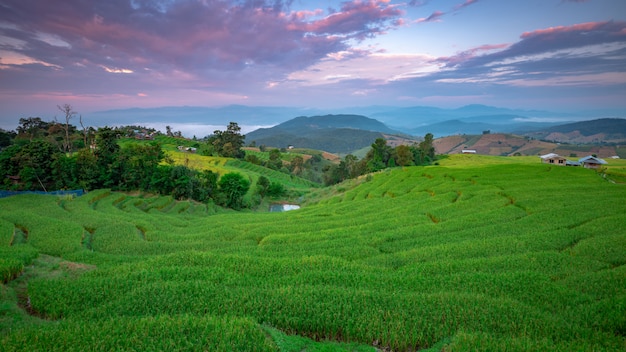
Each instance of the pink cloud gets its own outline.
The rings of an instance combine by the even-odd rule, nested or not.
[[[454,10],[457,11],[463,8],[471,5],[479,1],[477,0],[467,0],[463,3],[459,4],[454,7]]]
[[[569,26],[560,26],[552,27],[544,29],[540,29],[528,32],[524,32],[520,37],[524,39],[535,37],[542,37],[561,34],[574,32],[593,31],[598,30],[606,26],[610,22],[589,22],[585,23],[577,24]]]
[[[448,14],[449,13],[454,13],[461,10],[462,9],[475,3],[479,1],[477,0],[467,0],[461,4],[457,4],[453,9],[448,12],[438,11],[433,12],[430,16],[424,18],[420,18],[414,21],[415,23],[434,22],[439,22],[443,16]]]
[[[505,49],[511,45],[509,44],[486,44],[463,51],[456,54],[452,56],[446,57],[441,57],[436,60],[444,63],[447,65],[457,65],[470,60],[486,52],[492,52],[496,50],[500,50]]]
[[[360,39],[384,32],[387,28],[386,22],[392,20],[397,20],[403,13],[397,7],[389,5],[387,0],[355,0],[351,2],[344,3],[340,11],[333,13],[323,19],[311,22],[295,22],[290,24],[288,28],[294,30],[307,32],[321,35],[326,34],[332,34],[353,37]]]
[[[439,21],[442,16],[446,14],[445,13],[441,11],[434,11],[430,16],[423,18],[421,18],[415,21],[417,23],[430,22],[434,22]]]

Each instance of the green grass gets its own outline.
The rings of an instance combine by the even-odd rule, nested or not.
[[[102,189],[65,201],[53,196],[25,195],[0,199],[0,265],[4,278],[0,306],[0,344],[3,350],[120,350],[371,351],[375,350],[484,351],[623,351],[626,344],[626,188],[589,169],[542,165],[537,157],[490,157],[474,155],[454,155],[440,160],[438,166],[397,168],[304,194],[303,209],[284,213],[241,213],[219,210],[190,202],[177,202],[168,197],[123,194]],[[609,169],[622,167],[609,161]]]

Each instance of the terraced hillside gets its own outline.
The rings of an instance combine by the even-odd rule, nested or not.
[[[623,184],[611,183],[592,170],[541,165],[526,158],[483,157],[475,155],[455,155],[441,161],[439,166],[397,168],[311,193],[304,208],[286,213],[256,213],[216,212],[201,204],[129,195],[101,190],[75,199],[30,195],[0,199],[0,266],[3,276],[0,317],[0,344],[4,350],[142,350],[289,351],[374,350],[517,351],[623,351],[626,345],[626,189]]]

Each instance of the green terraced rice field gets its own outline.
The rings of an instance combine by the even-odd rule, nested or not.
[[[438,166],[397,168],[305,194],[302,209],[283,213],[222,212],[199,204],[99,190],[71,200],[53,196],[25,195],[0,199],[0,271],[3,277],[0,306],[0,349],[7,351],[163,350],[252,351],[440,351],[626,351],[626,185],[609,181],[593,170],[543,165],[537,159],[454,155],[440,161]]]

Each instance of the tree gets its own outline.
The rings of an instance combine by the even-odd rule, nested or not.
[[[245,136],[240,134],[241,129],[236,122],[230,122],[226,131],[215,130],[213,136],[209,138],[208,142],[214,146],[215,150],[220,156],[237,158],[242,159],[245,157],[245,152],[241,149],[244,145]]]
[[[292,173],[296,175],[300,175],[302,173],[304,165],[304,159],[300,156],[295,156],[292,160],[290,164],[290,168]]]
[[[76,161],[77,159],[64,153],[55,154],[55,159],[52,165],[53,171],[54,189],[72,189],[81,188],[78,176],[78,170]]]
[[[248,154],[247,156],[246,154],[245,161],[257,165],[261,165],[262,163],[261,159],[256,156],[257,155],[252,154]]]
[[[343,159],[339,164],[327,166],[323,175],[325,185],[330,185],[340,183],[348,178],[349,172],[345,161]]]
[[[408,146],[404,145],[400,145],[395,148],[396,164],[396,165],[401,166],[408,166],[413,164],[413,154]]]
[[[148,190],[152,176],[163,159],[165,155],[158,143],[154,142],[148,144],[143,144],[133,143],[120,150],[118,154],[117,162],[121,171],[121,184],[122,188],[129,190],[135,189]]]
[[[268,188],[267,193],[270,197],[279,197],[283,195],[286,191],[282,183],[276,182],[271,182]]]
[[[257,192],[261,197],[265,197],[266,194],[270,185],[270,180],[266,177],[262,175],[258,178],[256,185],[257,187]]]
[[[281,169],[283,165],[281,157],[281,153],[279,149],[271,149],[269,153],[269,160],[267,161],[265,166],[271,169],[275,170],[279,170]]]
[[[96,156],[92,151],[86,148],[84,148],[79,150],[75,155],[76,160],[77,176],[80,188],[91,190],[97,188],[100,183],[99,176],[100,174]]]
[[[429,163],[435,159],[435,150],[433,145],[433,141],[434,135],[428,132],[424,137],[423,141],[419,143],[420,154],[421,158],[420,159],[420,163]]]
[[[220,193],[223,197],[224,205],[233,209],[238,210],[242,208],[243,202],[243,198],[249,189],[250,185],[249,180],[245,179],[240,173],[227,173],[221,177],[218,183]]]
[[[95,132],[93,128],[93,127],[86,128],[83,122],[82,115],[80,115],[79,118],[79,122],[82,128],[83,142],[85,148],[89,148],[91,145],[91,138],[90,138],[94,133]]]
[[[7,131],[1,128],[0,129],[0,150],[11,145],[12,144],[12,140],[16,137],[16,133],[12,131]]]
[[[115,167],[120,165],[117,162],[120,147],[117,143],[117,133],[109,127],[98,128],[96,136],[96,148],[95,152],[96,160],[99,171],[99,187],[111,187],[119,184],[120,178],[119,172],[120,170]]]
[[[371,147],[366,156],[368,170],[373,172],[380,170],[388,166],[388,163],[391,156],[391,147],[386,144],[386,140],[383,138],[377,138]]]
[[[70,127],[69,121],[77,114],[73,109],[70,104],[65,104],[62,106],[57,105],[57,107],[64,115],[65,123],[60,125],[64,132],[63,147],[63,151],[71,154]]]
[[[49,123],[45,122],[39,117],[31,117],[27,118],[19,118],[19,125],[17,128],[18,136],[25,136],[31,141],[35,138],[43,134],[49,128]]]
[[[204,170],[197,174],[198,183],[198,187],[195,188],[192,197],[195,201],[206,202],[212,198],[217,190],[217,183],[219,175],[209,170]]]
[[[4,187],[11,187],[11,182],[7,176],[17,176],[20,170],[20,166],[12,160],[21,151],[21,147],[17,145],[12,145],[0,151],[0,182],[2,182]]]
[[[187,199],[192,198],[193,193],[195,184],[193,174],[193,170],[181,165],[176,166],[172,167],[170,177],[172,181],[173,185],[171,192],[172,197],[179,200]]]
[[[39,189],[47,191],[46,186],[51,187],[53,179],[53,163],[59,151],[49,142],[42,140],[36,140],[22,147],[18,153],[12,158],[12,162],[16,164],[19,171],[20,180],[25,183],[25,189]]]

